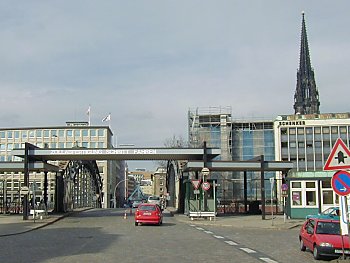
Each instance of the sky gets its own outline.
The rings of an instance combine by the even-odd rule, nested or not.
[[[166,140],[174,136],[188,137],[187,116],[189,109],[205,109],[209,107],[231,107],[233,119],[273,119],[282,114],[294,114],[293,106],[299,57],[302,10],[305,14],[311,60],[319,93],[321,113],[349,111],[347,93],[350,68],[350,35],[348,31],[350,24],[350,1],[302,0],[285,1],[275,0],[214,0],[169,0],[101,1],[77,0],[43,1],[30,0],[8,1],[0,0],[0,128],[55,126],[64,126],[66,121],[88,121],[87,111],[90,104],[91,125],[110,125],[118,144],[133,144],[137,147],[162,147]],[[110,113],[112,118],[109,123],[101,121]]]

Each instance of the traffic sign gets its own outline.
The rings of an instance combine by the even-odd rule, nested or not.
[[[349,169],[350,167],[350,151],[342,140],[341,138],[338,138],[333,148],[332,149],[324,167],[324,170],[338,170]]]
[[[331,183],[333,189],[338,195],[343,196],[350,194],[350,173],[345,171],[339,171],[335,173],[332,178]]]
[[[21,194],[26,195],[29,193],[29,188],[27,186],[23,186],[20,191]]]
[[[203,167],[205,168],[202,168],[201,172],[203,176],[208,176],[210,172],[210,171],[207,167]]]
[[[288,185],[286,184],[282,184],[281,188],[283,192],[284,191],[287,191],[288,189]]]
[[[196,191],[199,187],[200,183],[201,180],[198,180],[192,179],[191,181],[194,188]]]
[[[203,182],[202,187],[202,189],[206,191],[210,189],[210,183],[208,182]]]

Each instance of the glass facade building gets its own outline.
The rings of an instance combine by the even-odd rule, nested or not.
[[[22,161],[22,159],[11,154],[12,149],[23,149],[26,141],[41,148],[56,148],[60,149],[77,147],[92,148],[112,148],[112,132],[109,127],[103,126],[88,126],[88,122],[66,122],[67,126],[45,127],[16,128],[0,129],[0,162],[5,162]],[[0,180],[3,187],[0,193],[0,204],[6,203],[11,207],[20,201],[20,190],[24,183],[24,178],[23,173],[9,172],[0,172]],[[98,168],[103,182],[103,192],[104,194],[103,207],[110,207],[112,198],[111,194],[117,178],[122,172],[123,163],[115,161],[97,161]],[[44,179],[43,173],[38,172],[34,172],[29,175],[30,185],[35,184],[38,190],[36,199],[39,200],[43,199]],[[48,203],[51,204],[55,201],[55,173],[48,172]],[[57,166],[59,162],[48,162]]]

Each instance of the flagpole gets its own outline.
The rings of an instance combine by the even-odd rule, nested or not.
[[[91,108],[90,104],[87,111],[88,117],[88,126],[91,126]]]

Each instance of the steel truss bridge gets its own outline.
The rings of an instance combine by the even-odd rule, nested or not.
[[[213,171],[246,171],[248,170],[261,172],[261,195],[263,199],[265,195],[264,183],[264,171],[287,171],[293,168],[293,162],[265,161],[263,155],[253,160],[236,162],[232,161],[216,161],[215,158],[220,156],[222,150],[215,148],[207,148],[205,141],[202,148],[124,148],[102,149],[72,148],[74,149],[41,149],[29,143],[25,143],[25,149],[12,149],[12,155],[21,157],[25,160],[18,166],[23,166],[25,186],[29,186],[29,171],[39,166],[47,176],[47,171],[65,171],[61,174],[57,172],[56,187],[56,192],[57,202],[56,207],[57,211],[63,211],[71,209],[76,205],[87,206],[101,206],[102,185],[101,180],[95,160],[168,160],[167,173],[167,187],[171,196],[175,196],[175,178],[180,169],[177,166],[177,160],[188,161],[182,171],[188,171],[199,172],[204,166]],[[28,219],[28,196],[25,196],[23,219]],[[59,167],[48,164],[47,161],[59,161],[62,165],[61,170]],[[265,219],[265,207],[263,205],[262,210],[263,219]],[[0,172],[5,169],[0,162]]]

